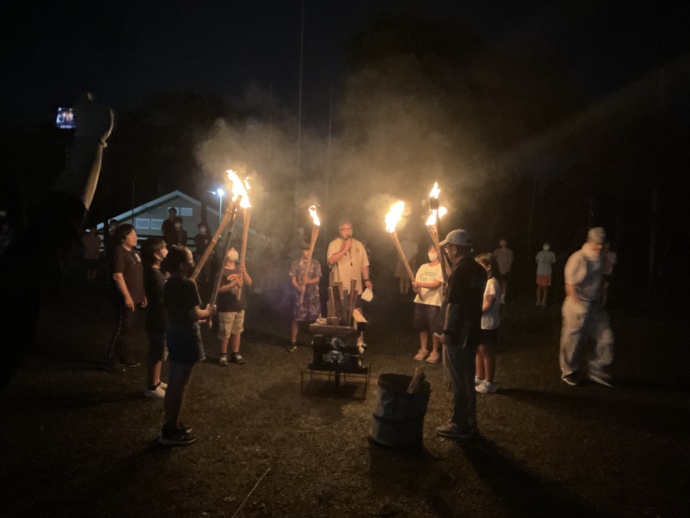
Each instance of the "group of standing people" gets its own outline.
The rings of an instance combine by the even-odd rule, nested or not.
[[[472,258],[472,239],[468,232],[458,229],[450,232],[437,249],[432,246],[428,252],[430,262],[421,266],[412,285],[417,293],[415,301],[415,328],[420,331],[420,349],[414,359],[435,364],[437,347],[441,347],[445,374],[453,389],[453,406],[450,422],[435,429],[440,436],[455,439],[469,439],[477,432],[476,393],[492,393],[498,390],[493,382],[495,359],[492,348],[497,344],[500,321],[500,306],[504,301],[504,283],[512,265],[512,253],[507,248],[505,239],[493,254],[485,253]],[[606,235],[603,227],[589,229],[586,243],[569,258],[564,271],[566,296],[562,310],[562,327],[559,358],[562,380],[569,385],[578,385],[583,377],[599,384],[610,386],[608,369],[613,359],[613,336],[603,302],[602,287],[607,275],[606,264],[615,264],[615,256],[607,256],[605,248]],[[555,256],[546,243],[536,258],[538,287],[545,288],[549,286]],[[595,342],[594,351],[584,372],[580,373],[580,351],[586,339],[592,337]],[[443,273],[438,262],[438,252],[445,253],[451,266],[441,304],[436,296],[444,291]],[[538,306],[546,299],[546,289],[538,290]],[[439,315],[442,315],[442,331],[438,331]],[[429,352],[429,335],[433,341],[433,351]]]

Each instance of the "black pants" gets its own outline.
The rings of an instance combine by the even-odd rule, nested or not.
[[[129,344],[131,340],[133,326],[141,311],[141,306],[136,304],[133,311],[122,305],[116,308],[115,329],[110,342],[107,361],[110,364],[129,359]]]

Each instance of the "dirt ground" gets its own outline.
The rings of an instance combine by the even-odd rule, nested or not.
[[[616,339],[613,389],[591,384],[571,388],[559,380],[557,357],[560,322],[559,303],[543,308],[533,306],[531,288],[515,295],[503,309],[497,372],[498,394],[478,395],[478,415],[481,437],[465,445],[435,436],[434,428],[446,422],[451,407],[439,364],[425,368],[431,390],[422,451],[396,451],[375,446],[368,438],[378,394],[376,378],[381,373],[413,374],[418,339],[411,328],[412,299],[397,297],[390,286],[377,286],[377,297],[367,310],[370,326],[365,363],[371,367],[371,384],[348,386],[360,394],[367,387],[366,398],[302,395],[300,375],[312,358],[307,336],[300,337],[304,345],[292,354],[284,349],[290,328],[285,300],[269,304],[263,296],[253,295],[242,348],[247,364],[218,367],[216,340],[208,330],[202,332],[208,358],[196,368],[182,419],[193,426],[198,442],[188,448],[164,449],[154,444],[163,416],[162,401],[143,398],[144,367],[113,375],[99,370],[111,329],[105,284],[71,281],[63,291],[47,300],[32,351],[7,391],[0,396],[0,516],[218,516],[289,517],[616,516],[666,517],[687,516],[690,497],[689,398],[686,378],[688,323],[663,318],[618,299],[611,313]],[[137,359],[144,360],[146,345],[142,334],[135,351]]]

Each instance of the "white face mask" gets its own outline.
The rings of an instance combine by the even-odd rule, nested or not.
[[[543,245],[543,249],[544,251],[548,251],[550,248],[550,246],[548,245]]]
[[[433,253],[429,252],[428,255],[429,260],[432,262],[437,260],[438,259],[438,255],[437,253]]]
[[[230,251],[229,251],[227,255],[228,260],[233,261],[237,261],[239,258],[238,252],[234,250]]]

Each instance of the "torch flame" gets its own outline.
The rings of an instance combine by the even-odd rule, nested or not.
[[[233,201],[239,196],[243,197],[239,205],[243,208],[250,208],[251,206],[247,192],[250,188],[247,177],[243,183],[238,176],[237,173],[232,170],[227,171],[228,176],[232,183],[232,187]]]
[[[426,226],[432,226],[436,225],[437,221],[437,217],[435,211],[432,211],[429,215],[429,216],[426,222]]]
[[[439,190],[438,182],[435,182],[433,187],[429,195],[431,199],[432,198],[438,198],[440,193],[440,188]]]
[[[390,233],[396,232],[395,231],[398,223],[404,211],[405,205],[403,201],[399,201],[392,205],[389,211],[385,217],[386,227],[386,231]]]
[[[309,207],[309,212],[313,220],[313,224],[316,226],[320,226],[320,220],[316,211],[316,207],[317,206],[313,205]]]

